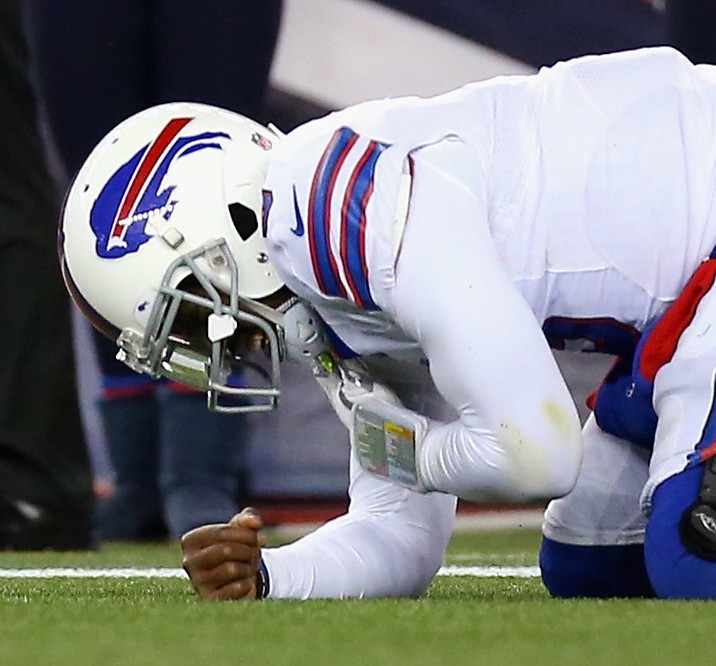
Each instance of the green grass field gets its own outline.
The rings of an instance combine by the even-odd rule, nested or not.
[[[206,603],[198,600],[181,578],[0,578],[0,666],[51,664],[56,665],[268,664],[307,665],[325,664],[369,666],[415,664],[486,665],[623,664],[647,666],[712,663],[716,604],[699,602],[551,600],[537,578],[481,578],[462,576],[437,578],[424,598],[413,600]],[[108,546],[96,553],[0,553],[0,569],[62,567],[101,568],[130,567],[179,567],[180,557],[176,546]],[[534,530],[455,534],[446,564],[524,566],[536,564],[539,535]]]

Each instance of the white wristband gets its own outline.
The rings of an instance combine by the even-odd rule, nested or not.
[[[426,492],[419,470],[418,459],[421,444],[428,427],[428,420],[423,416],[405,408],[369,394],[358,399],[352,410],[351,445],[356,452],[362,468],[372,473],[418,492]]]

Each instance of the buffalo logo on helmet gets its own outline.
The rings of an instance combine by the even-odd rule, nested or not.
[[[183,117],[170,120],[153,141],[142,148],[127,162],[117,169],[101,190],[90,211],[90,225],[96,238],[96,252],[101,258],[115,259],[137,251],[156,234],[157,229],[167,222],[178,202],[171,197],[177,185],[165,184],[164,179],[174,160],[204,149],[222,149],[221,140],[231,138],[229,134],[222,132],[205,132],[191,136],[176,137],[193,118]]]

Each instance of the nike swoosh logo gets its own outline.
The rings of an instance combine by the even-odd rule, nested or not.
[[[297,199],[295,184],[293,187],[293,193],[294,211],[296,220],[296,224],[295,228],[290,229],[293,234],[300,237],[304,235],[304,223],[300,211]]]

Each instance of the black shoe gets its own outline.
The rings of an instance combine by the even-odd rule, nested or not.
[[[97,548],[91,526],[91,514],[87,509],[72,505],[68,505],[64,502],[52,506],[0,496],[0,550],[21,551],[50,551],[93,550]]]

